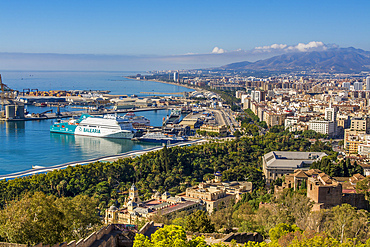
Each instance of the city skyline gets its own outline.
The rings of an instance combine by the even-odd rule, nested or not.
[[[129,2],[111,1],[103,3],[96,1],[60,2],[38,1],[33,2],[21,1],[14,1],[3,3],[4,12],[0,17],[2,38],[0,42],[0,66],[4,69],[55,69],[60,65],[64,69],[76,68],[81,69],[108,69],[115,65],[114,70],[124,66],[123,70],[180,69],[215,66],[241,61],[254,61],[292,51],[304,51],[334,46],[345,47],[351,46],[370,51],[370,45],[367,41],[370,35],[367,25],[370,21],[366,11],[370,5],[367,1],[346,2],[329,0],[324,2],[314,1],[306,2],[286,1],[282,2],[264,1],[235,1],[230,4],[220,1],[194,1],[180,2],[160,1],[155,2],[145,1]]]

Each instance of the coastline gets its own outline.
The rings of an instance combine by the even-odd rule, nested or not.
[[[169,82],[157,80],[149,79],[141,79],[131,78],[127,76],[123,76],[124,78],[129,79],[140,81],[149,81],[162,83],[167,84],[178,86],[184,87],[189,89],[193,89],[193,90],[198,91],[205,90],[198,87],[182,84],[177,83],[173,82]]]

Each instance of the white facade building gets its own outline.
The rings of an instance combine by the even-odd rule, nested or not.
[[[350,86],[350,82],[343,82],[342,87],[347,89],[350,90],[351,84]]]
[[[328,108],[325,109],[325,119],[331,121],[335,122],[336,120],[337,112],[335,108],[333,108],[331,104],[330,104]]]
[[[358,154],[361,155],[368,157],[370,157],[370,147],[369,143],[365,143],[361,144],[358,144]]]
[[[326,120],[311,120],[308,122],[309,130],[313,130],[319,133],[323,134],[327,134],[330,136],[334,136],[335,134],[336,126],[335,122],[330,121]]]
[[[286,130],[287,129],[294,125],[298,123],[298,118],[291,117],[287,117],[284,122],[284,126]]]
[[[179,73],[178,72],[174,72],[173,77],[173,81],[177,82],[179,79]]]
[[[361,82],[355,81],[353,87],[354,85],[354,90],[356,91],[363,90],[363,83]]]
[[[252,91],[251,92],[251,99],[254,101],[260,103],[258,102],[265,101],[265,93],[264,91],[254,90]]]
[[[366,79],[366,90],[370,91],[370,77],[369,75]]]

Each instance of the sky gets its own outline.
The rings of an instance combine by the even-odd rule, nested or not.
[[[333,46],[344,47],[353,47],[370,51],[370,1],[314,0],[309,1],[259,0],[237,0],[225,1],[215,0],[159,1],[147,0],[125,1],[65,0],[43,1],[39,0],[27,1],[12,0],[1,2],[0,29],[0,69],[76,70],[148,70],[200,68],[217,66],[240,61],[254,61],[282,53],[326,49]]]

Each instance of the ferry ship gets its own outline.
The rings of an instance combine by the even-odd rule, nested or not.
[[[129,139],[133,138],[136,132],[136,129],[134,129],[131,122],[116,115],[104,115],[103,117],[99,116],[92,116],[88,114],[84,114],[78,119],[73,119],[68,121],[62,122],[57,122],[53,124],[50,128],[50,132],[68,134],[98,137],[110,138]]]
[[[135,113],[131,112],[129,112],[123,116],[123,119],[125,119],[132,122],[132,125],[137,128],[137,127],[141,127],[150,126],[150,120],[146,118],[143,116],[136,116]]]
[[[135,138],[135,140],[146,142],[165,143],[175,143],[180,142],[187,141],[187,138],[185,137],[181,137],[174,135],[164,134],[160,132],[150,132],[138,138]]]
[[[163,118],[163,126],[167,125],[168,124],[178,124],[180,122],[181,114],[181,109],[172,109],[170,115],[165,118]]]

